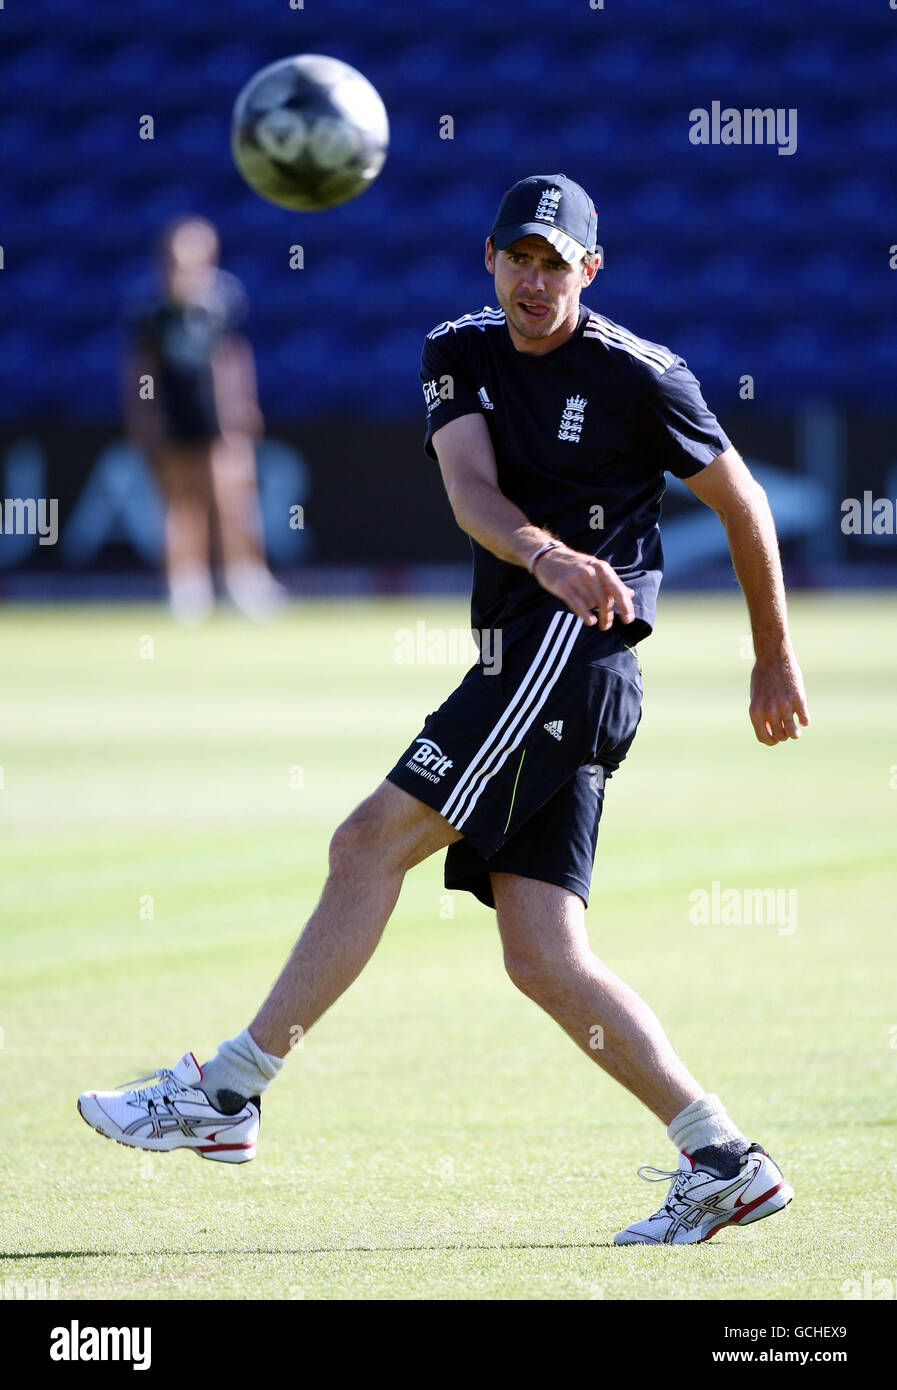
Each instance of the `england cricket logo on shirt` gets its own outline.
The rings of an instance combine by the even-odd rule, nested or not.
[[[584,419],[584,410],[587,404],[587,399],[579,396],[567,398],[565,408],[562,415],[557,438],[562,441],[580,442],[580,435]]]
[[[558,206],[562,195],[560,189],[552,188],[543,192],[536,210],[534,219],[548,222],[553,224],[558,211]]]

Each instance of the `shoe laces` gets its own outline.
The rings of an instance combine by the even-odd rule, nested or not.
[[[673,1179],[688,1175],[682,1170],[664,1170],[647,1165],[643,1165],[637,1169],[637,1175],[645,1180],[653,1182],[661,1181],[665,1179]],[[654,1174],[657,1176],[649,1177],[648,1174]]]
[[[670,1179],[670,1186],[663,1206],[669,1209],[672,1202],[679,1198],[681,1189],[690,1175],[686,1170],[664,1170],[647,1165],[643,1165],[637,1169],[637,1175],[646,1181],[657,1182]],[[652,1174],[656,1176],[648,1176]]]
[[[170,1068],[161,1068],[156,1071],[120,1086],[119,1089],[133,1091],[137,1100],[145,1102],[151,1099],[168,1096],[181,1085]],[[146,1086],[141,1083],[152,1083]]]
[[[679,1169],[675,1170],[664,1170],[643,1164],[637,1171],[638,1176],[648,1181],[655,1182],[666,1180],[670,1180],[670,1186],[663,1207],[668,1210],[672,1210],[672,1204],[678,1200],[687,1201],[684,1190],[692,1173],[688,1170]],[[741,1159],[741,1168],[743,1169],[748,1158],[749,1154],[744,1154]]]

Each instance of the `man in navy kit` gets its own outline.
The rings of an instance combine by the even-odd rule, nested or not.
[[[649,1006],[590,951],[584,919],[606,779],[618,768],[634,738],[640,715],[641,674],[633,646],[652,631],[662,563],[658,525],[665,470],[677,475],[720,516],[750,612],[755,648],[750,714],[757,738],[769,746],[797,736],[808,718],[801,674],[790,643],[776,536],[766,498],[706,405],[683,359],[579,304],[598,267],[596,212],[586,191],[561,174],[523,179],[504,196],[484,253],[500,306],[444,322],[428,333],[420,373],[428,412],[426,451],[438,460],[453,512],[473,547],[472,625],[492,659],[479,661],[414,739],[379,788],[338,828],[330,845],[330,872],[320,901],[259,1015],[201,1068],[191,1053],[143,1090],[83,1094],[80,1113],[100,1132],[142,1148],[193,1147],[207,1157],[240,1162],[255,1155],[261,1092],[279,1071],[298,1024],[304,1033],[354,980],[371,955],[397,900],[406,870],[444,847],[446,886],[467,889],[496,911],[507,971],[518,987],[554,1017],[584,1051],[661,1119],[680,1154],[677,1170],[652,1170],[671,1182],[661,1210],[617,1233],[616,1243],[692,1243],[709,1239],[724,1225],[744,1225],[783,1209],[794,1193],[764,1148],[745,1139],[716,1095],[708,1095],[682,1063]],[[603,1049],[590,1048],[596,1023],[603,1028]]]

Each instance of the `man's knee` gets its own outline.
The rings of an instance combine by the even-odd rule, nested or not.
[[[506,948],[504,952],[504,964],[507,975],[513,984],[524,994],[531,998],[536,998],[543,976],[539,965],[530,955],[516,951],[512,953]]]
[[[584,928],[582,901],[578,896],[556,886],[512,876],[492,875],[506,973],[514,985],[530,998],[542,1002],[565,990],[579,974],[588,969],[591,954]]]
[[[533,942],[524,947],[518,945],[504,948],[504,964],[509,979],[523,994],[537,1002],[547,999],[562,987],[570,971],[571,965]]]
[[[329,863],[331,872],[344,873],[363,864],[369,863],[372,858],[382,858],[388,847],[388,841],[384,841],[382,824],[365,803],[361,803],[337,828],[331,838],[329,848]]]
[[[403,872],[460,836],[441,816],[387,780],[353,811],[334,833],[330,845],[330,871],[364,867],[366,871]]]

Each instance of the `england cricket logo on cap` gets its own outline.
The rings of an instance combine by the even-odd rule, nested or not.
[[[552,188],[542,192],[534,217],[538,220],[553,223],[557,213],[562,194],[560,189]]]
[[[532,175],[519,181],[505,192],[490,233],[495,250],[505,250],[517,240],[532,234],[541,235],[569,263],[594,254],[597,243],[597,215],[591,199],[582,187],[562,174]]]

